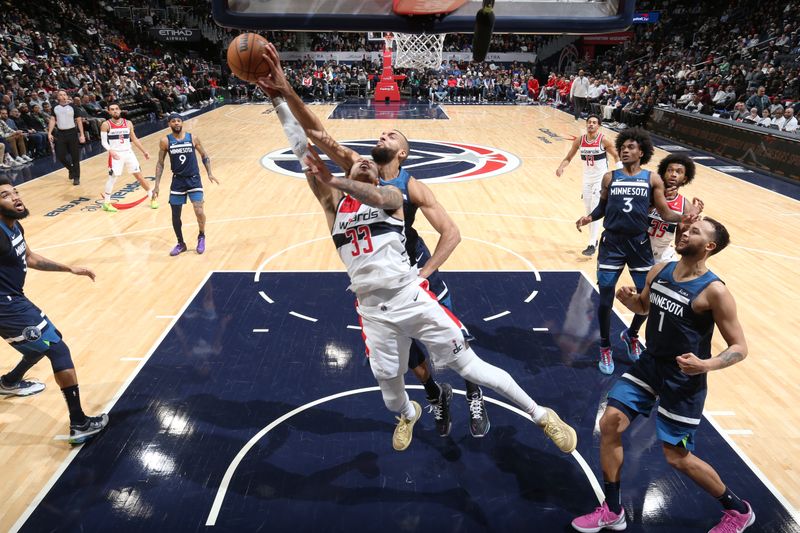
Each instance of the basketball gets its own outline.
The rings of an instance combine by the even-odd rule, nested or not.
[[[227,54],[227,61],[231,70],[238,78],[253,83],[257,82],[258,78],[268,75],[270,71],[268,63],[264,60],[262,56],[265,52],[265,46],[268,41],[263,37],[254,33],[245,33],[238,36],[231,41],[228,47]]]

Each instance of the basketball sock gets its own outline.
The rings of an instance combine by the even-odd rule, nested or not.
[[[82,409],[80,399],[79,389],[78,384],[61,389],[67,404],[70,418],[70,425],[79,425],[85,423],[87,417],[86,416]]]
[[[172,221],[173,229],[177,238],[178,243],[184,243],[182,231],[182,226],[181,215],[182,205],[171,204],[172,217]]]
[[[721,496],[717,498],[721,505],[727,510],[734,510],[742,514],[747,513],[748,509],[746,504],[728,488],[726,486],[725,492]]]
[[[21,381],[28,370],[34,366],[37,362],[43,358],[43,354],[39,354],[36,356],[24,356],[17,365],[17,366],[0,378],[5,385],[12,385]]]
[[[146,194],[149,199],[152,199],[153,191],[152,193],[152,188],[146,190]]]
[[[622,509],[620,495],[620,481],[614,482],[604,481],[604,492],[606,500],[606,503],[610,511],[615,514],[619,515]]]
[[[430,403],[438,402],[440,398],[441,394],[441,388],[438,383],[437,384],[431,375],[427,381],[423,383],[427,398]]]
[[[534,422],[538,425],[542,425],[547,416],[547,412],[545,408],[535,403],[533,410],[528,412]]]
[[[628,333],[630,337],[638,337],[639,330],[641,326],[647,319],[647,315],[634,314],[631,323],[630,327],[628,329]]]
[[[407,420],[413,420],[416,415],[416,411],[414,405],[409,401],[407,401],[405,406],[401,413],[403,417]]]
[[[611,306],[601,305],[598,308],[598,316],[600,328],[600,346],[604,348],[610,347],[610,330],[611,314],[612,310]]]
[[[105,185],[103,197],[104,197],[104,203],[110,203],[111,199],[111,194],[112,194],[116,178],[116,177],[112,175],[108,177]]]
[[[526,412],[533,414],[537,406],[536,402],[519,386],[509,373],[480,359],[471,348],[467,348],[461,359],[466,363],[462,366],[457,365],[462,361],[456,360],[451,366],[461,377],[478,385],[492,389],[514,403]]]
[[[474,397],[479,397],[481,393],[479,386],[469,381],[465,381],[466,392],[467,394],[467,398],[470,399]]]

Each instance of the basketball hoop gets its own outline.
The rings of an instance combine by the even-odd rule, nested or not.
[[[391,45],[392,38],[397,45],[394,57],[394,66],[400,68],[412,68],[422,70],[437,69],[441,66],[445,34],[412,34],[395,32],[386,37],[387,46]]]

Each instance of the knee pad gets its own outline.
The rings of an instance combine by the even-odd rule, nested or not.
[[[45,354],[50,360],[54,373],[74,368],[74,364],[71,358],[71,354],[69,349],[65,342],[59,340],[59,342],[50,343],[49,349]]]
[[[597,269],[597,275],[598,285],[601,291],[605,287],[610,287],[613,291],[620,276],[621,276],[622,270],[611,270]]]
[[[25,359],[30,358],[34,359],[38,362],[46,353],[50,349],[50,345],[61,340],[60,332],[51,324],[42,331],[33,326],[23,329],[23,335],[25,340],[12,345]]]

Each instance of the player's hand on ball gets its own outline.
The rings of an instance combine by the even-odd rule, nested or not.
[[[70,271],[72,274],[85,276],[89,277],[93,281],[95,281],[96,276],[94,272],[88,268],[82,267],[70,267]]]
[[[705,361],[699,358],[694,353],[685,353],[675,358],[680,369],[684,374],[691,375],[698,375],[707,372],[705,365]]]
[[[270,68],[268,76],[260,77],[257,82],[260,87],[265,90],[286,94],[291,91],[290,85],[285,75],[281,66],[277,50],[272,43],[268,43],[265,47],[265,53],[261,56],[268,64]]]

